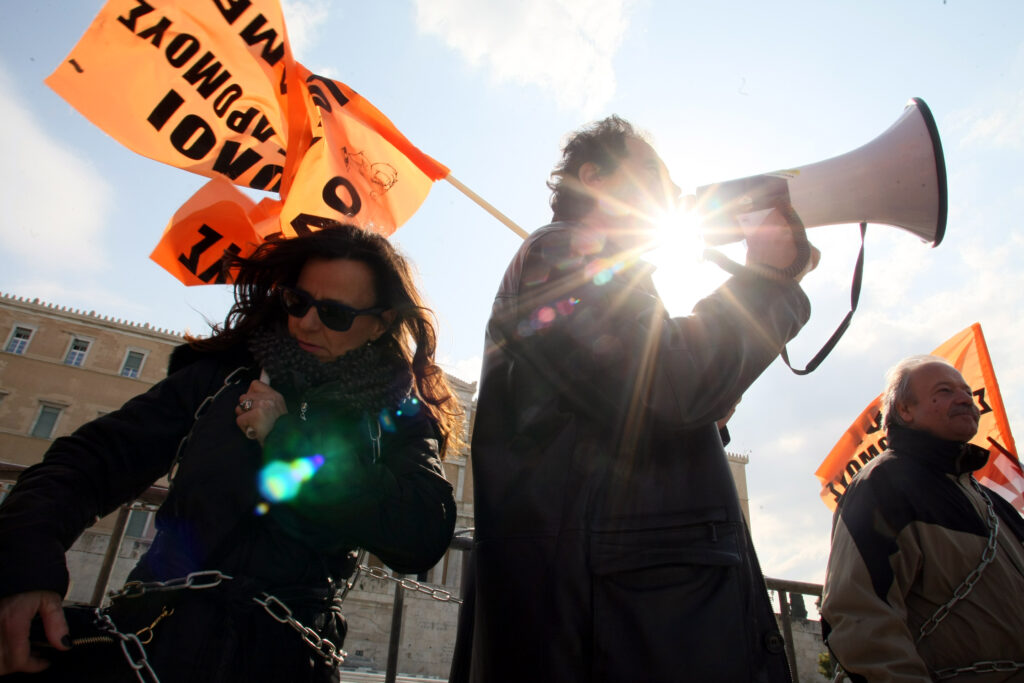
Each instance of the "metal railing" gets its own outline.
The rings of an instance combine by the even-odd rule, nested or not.
[[[780,617],[787,658],[790,667],[792,679],[799,682],[798,670],[792,629],[792,620],[794,616],[806,618],[807,614],[802,595],[810,595],[821,599],[823,585],[765,577],[765,580],[768,590],[777,592],[779,596],[780,610]],[[794,602],[793,596],[799,596],[799,603]],[[793,610],[798,603],[800,610]]]

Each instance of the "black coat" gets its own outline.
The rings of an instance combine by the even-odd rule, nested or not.
[[[235,578],[214,589],[183,591],[115,601],[115,621],[146,626],[156,617],[166,597],[174,602],[176,613],[160,622],[147,652],[162,681],[248,680],[253,681],[329,680],[332,675],[292,626],[277,622],[250,598],[263,590],[287,603],[299,620],[337,641],[343,634],[331,607],[334,590],[354,569],[350,551],[361,546],[398,571],[413,573],[431,568],[446,550],[455,524],[455,502],[439,461],[437,426],[421,412],[403,411],[378,430],[376,417],[345,415],[337,404],[317,399],[317,390],[299,396],[282,387],[290,412],[277,421],[263,448],[246,438],[235,422],[234,406],[260,371],[247,351],[199,355],[183,347],[174,353],[169,377],[115,411],[54,442],[43,462],[25,471],[0,510],[0,596],[41,588],[64,594],[69,582],[63,553],[92,521],[137,496],[170,469],[182,438],[189,434],[169,494],[156,516],[157,537],[129,577],[141,581],[164,581],[202,570],[218,570]],[[319,453],[325,457],[322,465],[294,498],[267,505],[259,489],[259,469],[272,460],[287,462]],[[194,417],[206,397],[216,397]],[[301,419],[299,403],[308,403]]]
[[[532,233],[510,264],[496,298],[489,324],[473,441],[475,532],[473,609],[464,608],[452,680],[497,683],[504,681],[789,681],[785,655],[716,425],[808,319],[810,305],[799,287],[749,276],[735,277],[697,305],[692,317],[668,318],[651,282],[649,266],[621,262],[614,246],[578,225],[557,223]]]

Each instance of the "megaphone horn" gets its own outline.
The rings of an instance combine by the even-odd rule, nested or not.
[[[943,239],[947,217],[947,193],[945,164],[940,140],[933,116],[923,100],[913,97],[898,120],[887,130],[870,142],[846,154],[805,166],[722,182],[696,188],[697,209],[706,244],[717,245],[744,239],[741,225],[747,215],[788,204],[794,209],[806,228],[847,223],[867,223],[884,224],[904,229],[936,247]]]

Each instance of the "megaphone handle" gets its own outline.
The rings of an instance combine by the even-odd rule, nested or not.
[[[793,373],[801,376],[813,372],[834,348],[847,329],[858,306],[862,282],[864,255],[864,243],[866,231],[866,223],[860,223],[861,244],[851,286],[851,308],[827,342],[811,360],[803,370],[798,370],[791,365],[785,346],[780,354],[783,360]]]
[[[776,205],[776,209],[782,214],[787,221],[791,229],[796,250],[796,255],[792,263],[784,269],[761,264],[754,264],[742,265],[732,260],[717,250],[709,248],[704,250],[704,258],[714,263],[724,270],[733,275],[739,275],[743,273],[753,273],[764,278],[776,281],[788,281],[796,278],[806,268],[811,257],[811,248],[806,235],[804,224],[791,204],[784,202]]]
[[[782,275],[791,279],[795,278],[806,268],[811,257],[810,245],[807,238],[804,224],[795,210],[790,203],[788,202],[776,207],[784,216],[791,228],[795,246],[797,252],[793,262],[788,267],[778,270]]]

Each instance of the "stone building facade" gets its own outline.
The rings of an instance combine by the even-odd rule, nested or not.
[[[40,461],[54,438],[69,434],[87,422],[120,407],[128,399],[144,391],[164,377],[171,350],[183,341],[181,336],[173,332],[46,303],[0,294],[0,401],[0,462],[11,472]],[[67,558],[73,582],[67,599],[85,603],[92,599],[95,581],[117,515],[111,515],[99,521],[77,541]],[[115,565],[110,585],[120,584],[153,535],[152,510],[140,506],[129,514],[122,553],[128,557]],[[6,495],[12,476],[0,482],[0,496]]]

